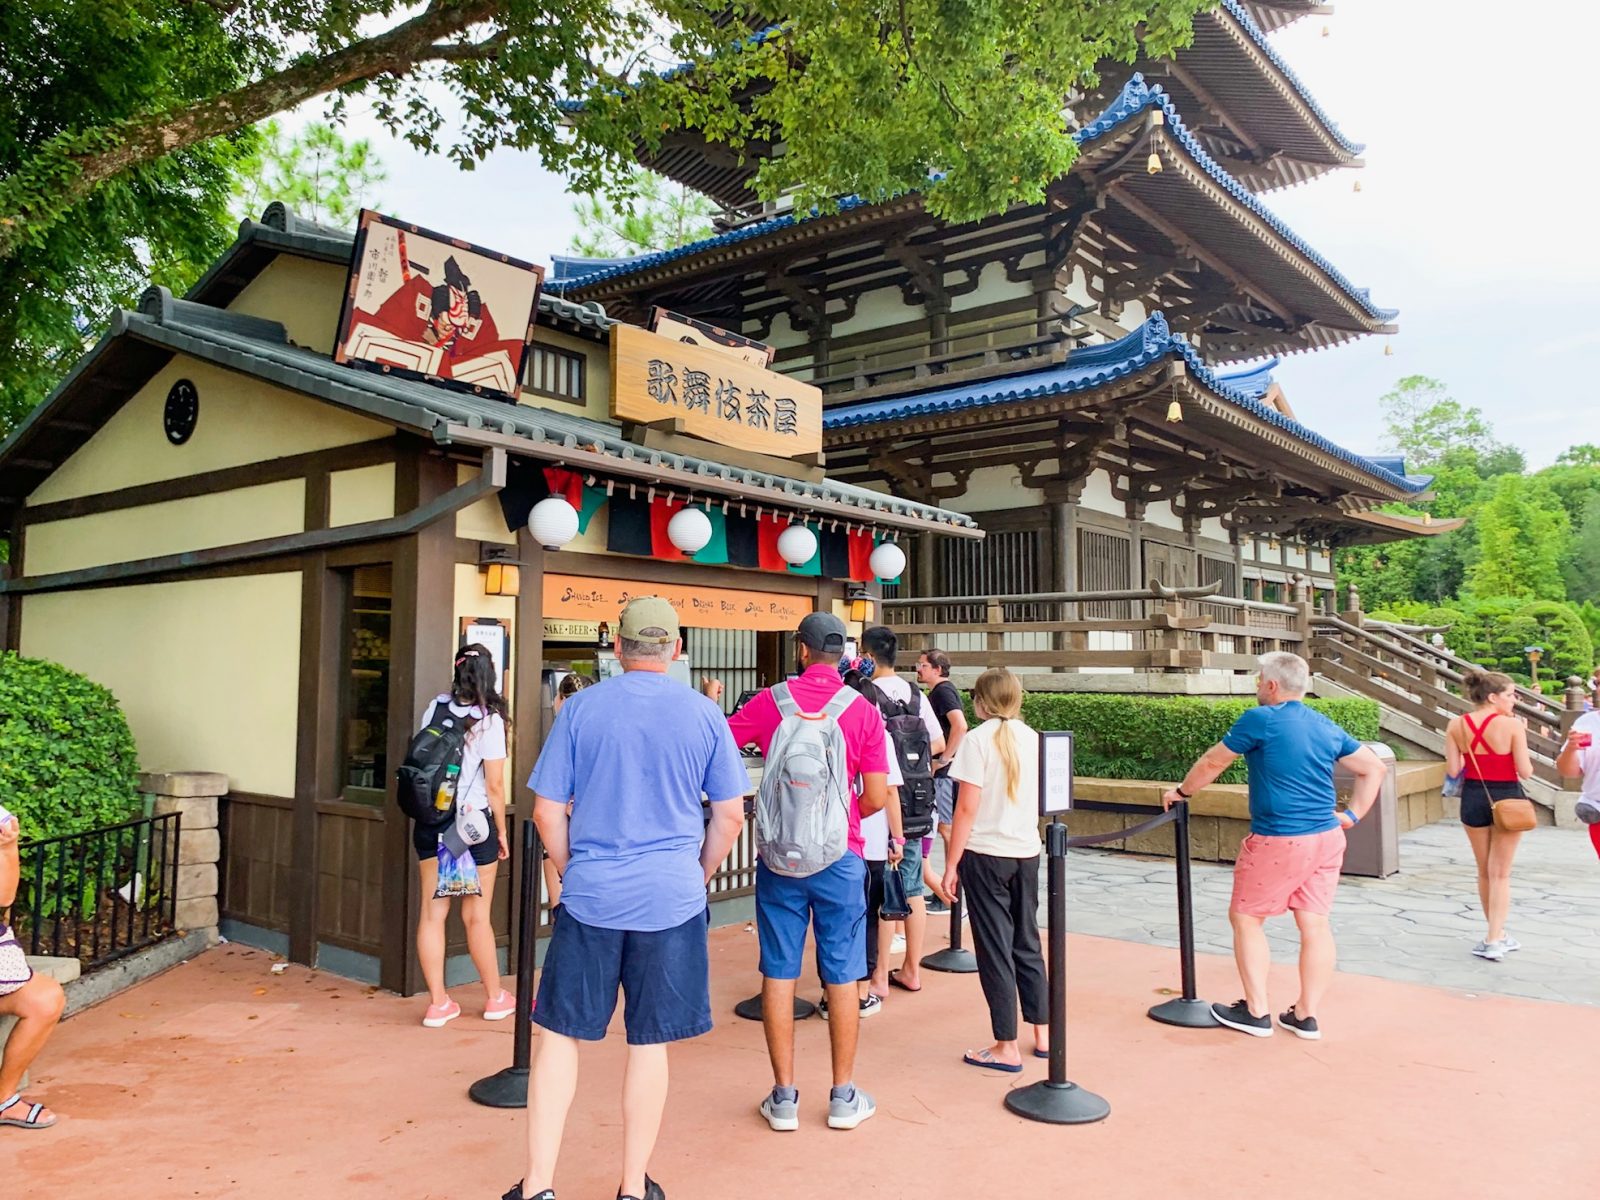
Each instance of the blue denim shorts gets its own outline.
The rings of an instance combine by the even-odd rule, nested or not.
[[[923,877],[923,858],[922,839],[913,838],[908,840],[898,870],[908,901],[926,895]]]
[[[937,823],[942,826],[952,825],[957,789],[957,780],[947,777],[936,777],[934,781],[936,817]]]
[[[772,872],[758,862],[755,893],[762,974],[767,978],[789,980],[800,977],[807,930],[814,926],[818,975],[825,986],[852,983],[867,975],[866,932],[866,862],[850,852],[821,872],[799,879]]]
[[[591,1042],[603,1039],[616,1008],[619,986],[625,999],[624,1019],[628,1044],[651,1045],[697,1037],[711,1030],[708,947],[709,909],[670,929],[646,932],[617,930],[584,925],[558,907],[537,993],[534,1022],[553,1033]]]

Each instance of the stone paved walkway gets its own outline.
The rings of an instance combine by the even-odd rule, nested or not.
[[[1342,971],[1461,990],[1600,1006],[1600,865],[1585,831],[1541,828],[1525,836],[1514,865],[1512,911],[1508,927],[1525,948],[1496,963],[1480,960],[1468,952],[1485,931],[1478,908],[1472,855],[1460,824],[1444,821],[1401,836],[1401,871],[1385,880],[1344,877],[1333,914]],[[1160,945],[1177,945],[1174,870],[1171,860],[1145,859],[1117,851],[1073,850],[1068,862],[1069,931]],[[1229,865],[1194,864],[1197,950],[1231,955],[1231,935],[1226,915],[1231,886]],[[1298,944],[1292,918],[1286,916],[1267,923],[1275,961],[1294,961]]]

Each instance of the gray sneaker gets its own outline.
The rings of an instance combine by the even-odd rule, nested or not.
[[[1507,952],[1514,952],[1522,949],[1522,944],[1511,935],[1507,934],[1502,940]]]
[[[861,1088],[855,1087],[853,1099],[847,1100],[831,1098],[827,1123],[830,1129],[847,1130],[853,1129],[876,1114],[876,1106],[872,1097]]]
[[[1471,951],[1474,955],[1492,961],[1498,961],[1504,958],[1510,949],[1505,938],[1493,942],[1481,941],[1474,946]]]
[[[774,1092],[770,1091],[759,1106],[760,1113],[767,1121],[773,1131],[794,1131],[799,1128],[798,1111],[798,1099],[789,1100],[777,1098]]]

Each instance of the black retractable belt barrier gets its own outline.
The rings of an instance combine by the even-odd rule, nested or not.
[[[1191,1028],[1212,1027],[1218,1025],[1210,1005],[1197,997],[1189,826],[1189,804],[1181,800],[1172,810],[1176,815],[1174,822],[1181,984],[1181,996],[1154,1006],[1148,1011],[1149,1018],[1162,1023]]]
[[[977,969],[976,959],[972,951],[963,948],[962,939],[963,905],[958,884],[950,906],[950,922],[949,947],[926,955],[920,961],[921,966],[931,970],[949,973],[974,973]]]
[[[1103,1120],[1110,1115],[1110,1105],[1104,1098],[1069,1081],[1066,1072],[1066,1009],[1065,976],[1066,929],[1065,866],[1069,841],[1066,826],[1058,818],[1046,828],[1047,876],[1049,1019],[1050,1042],[1048,1079],[1007,1092],[1004,1103],[1009,1110],[1028,1119],[1055,1124],[1082,1124]]]
[[[471,1085],[468,1097],[482,1105],[500,1108],[523,1107],[527,1102],[531,1047],[534,962],[539,928],[539,905],[542,868],[539,837],[533,819],[525,818],[522,823],[519,906],[519,930],[516,966],[516,1002],[512,1065]]]

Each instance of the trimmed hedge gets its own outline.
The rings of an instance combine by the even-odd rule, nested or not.
[[[25,837],[32,840],[92,829],[132,819],[141,810],[136,788],[137,755],[134,741],[116,699],[108,689],[56,663],[0,653],[0,803],[19,817]]]
[[[1077,693],[1029,693],[1024,696],[1021,718],[1037,730],[1073,730],[1076,774],[1088,777],[1171,781],[1181,779],[1199,756],[1218,742],[1235,720],[1257,702],[1246,697],[1221,699],[1181,696],[1150,697]],[[1379,705],[1368,699],[1312,699],[1305,702],[1363,741],[1379,741]],[[1248,775],[1242,758],[1219,778],[1220,783],[1244,783]]]

